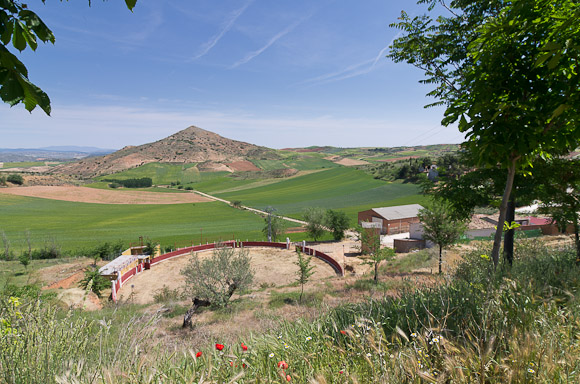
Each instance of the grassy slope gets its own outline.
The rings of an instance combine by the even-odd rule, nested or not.
[[[222,176],[228,172],[207,172],[201,173],[195,166],[195,164],[188,164],[184,165],[180,164],[156,163],[150,163],[142,166],[117,173],[100,177],[96,180],[111,179],[124,179],[150,177],[154,184],[169,184],[172,182],[179,181],[183,184],[203,181]]]
[[[258,208],[273,207],[280,213],[296,216],[300,216],[304,208],[315,207],[342,209],[354,220],[357,212],[371,207],[397,205],[416,203],[422,201],[422,197],[418,195],[418,189],[415,185],[395,183],[388,183],[375,179],[361,171],[350,168],[340,167],[281,181],[275,184],[225,193],[217,193],[219,197],[230,200],[240,200],[243,204]]]
[[[89,246],[108,241],[122,240],[128,243],[137,241],[141,235],[161,242],[163,246],[172,244],[185,245],[193,241],[199,244],[201,228],[203,230],[203,241],[210,240],[231,239],[234,234],[237,238],[262,239],[263,220],[258,216],[244,211],[237,210],[219,202],[192,204],[158,205],[113,205],[78,203],[16,196],[0,195],[0,209],[3,219],[0,225],[0,231],[4,231],[11,243],[13,249],[18,252],[25,244],[25,231],[30,230],[34,248],[40,247],[46,239],[53,239],[66,250]]]

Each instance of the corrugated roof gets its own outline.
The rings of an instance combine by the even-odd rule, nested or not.
[[[408,218],[416,217],[419,210],[424,208],[418,204],[411,204],[407,205],[389,207],[377,208],[373,208],[372,210],[379,215],[388,220],[394,220]]]

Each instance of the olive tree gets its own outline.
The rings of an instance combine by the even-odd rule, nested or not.
[[[193,254],[190,261],[181,272],[185,279],[184,293],[191,298],[193,305],[185,314],[183,327],[190,326],[192,317],[199,306],[210,306],[223,307],[227,306],[231,297],[236,291],[248,288],[253,281],[254,273],[250,265],[251,260],[246,249],[240,248],[237,252],[234,248],[227,246],[220,246],[214,249],[211,257],[201,259],[197,254]]]

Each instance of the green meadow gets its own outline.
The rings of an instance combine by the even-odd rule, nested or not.
[[[119,205],[78,203],[36,198],[13,196],[0,194],[0,211],[2,218],[0,229],[10,241],[12,249],[17,253],[26,247],[26,231],[30,232],[34,248],[42,247],[45,242],[55,242],[62,247],[62,251],[70,251],[81,248],[93,246],[103,242],[122,240],[127,244],[138,241],[140,236],[158,241],[164,246],[176,244],[182,246],[200,242],[203,234],[203,242],[210,241],[228,240],[234,237],[238,239],[263,239],[262,229],[264,221],[258,215],[232,208],[226,204],[217,202],[190,204],[158,205]]]
[[[26,232],[30,233],[34,248],[40,248],[46,243],[56,242],[64,252],[94,246],[100,243],[121,240],[127,244],[138,241],[140,236],[160,242],[164,246],[173,245],[182,246],[200,242],[236,239],[262,240],[264,221],[257,215],[218,202],[189,204],[159,205],[113,205],[69,202],[46,199],[14,196],[0,194],[0,233],[4,232],[11,244],[12,250],[18,252],[26,247]],[[225,172],[199,173],[197,169],[168,164],[149,164],[142,167],[108,177],[156,177],[158,182],[168,182],[179,179],[191,169],[197,181],[186,184],[198,190],[232,201],[239,200],[244,205],[261,209],[271,206],[279,213],[300,219],[305,208],[312,207],[343,210],[355,225],[358,211],[376,207],[419,203],[424,200],[415,184],[391,183],[376,179],[362,171],[353,168],[339,167],[307,171],[302,175],[289,178],[271,179],[251,179],[237,178]],[[307,234],[300,233],[289,236],[293,241],[303,240]],[[154,188],[148,191],[179,192],[174,189]],[[97,182],[93,186],[97,188],[107,188],[107,182]]]
[[[418,187],[412,184],[390,183],[375,179],[364,172],[353,168],[338,167],[288,179],[282,179],[277,183],[253,187],[250,185],[235,191],[223,193],[214,193],[219,197],[230,201],[239,200],[244,205],[263,209],[269,206],[274,207],[279,213],[296,217],[300,217],[305,208],[312,207],[339,209],[346,212],[354,223],[358,211],[376,207],[420,203],[424,198],[419,195]],[[210,194],[213,191],[204,190]]]
[[[154,184],[161,185],[170,184],[179,180],[183,184],[201,182],[221,177],[229,172],[201,172],[197,169],[196,164],[185,164],[157,163],[149,163],[136,168],[131,169],[121,172],[96,178],[96,180],[101,181],[107,179],[122,179],[141,178],[148,177],[152,179]]]

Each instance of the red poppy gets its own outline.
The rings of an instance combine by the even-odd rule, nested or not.
[[[339,374],[343,374],[344,373],[341,369],[339,372]]]
[[[346,335],[346,331],[342,330],[339,332],[344,335]]]
[[[244,362],[242,365],[243,368],[246,368],[246,364]]]
[[[230,361],[230,366],[234,367],[232,366],[234,365],[232,361]]]
[[[200,350],[198,353],[197,351],[196,358],[198,358],[202,356],[202,352]]]
[[[241,347],[243,351],[247,351],[248,349],[248,347],[243,343],[241,343]]]
[[[288,368],[288,364],[284,361],[280,361],[279,363],[278,361],[278,368],[284,369],[283,370]]]
[[[286,379],[289,383],[291,381],[291,377],[292,376],[288,375],[287,374]]]
[[[225,345],[219,344],[215,344],[216,349],[220,351],[223,350],[224,346]]]

